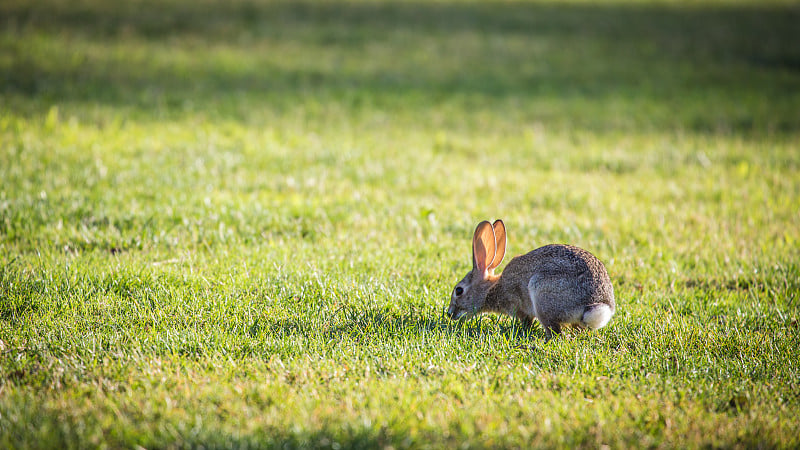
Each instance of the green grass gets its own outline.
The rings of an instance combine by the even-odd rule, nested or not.
[[[7,1],[0,8],[0,448],[100,447],[395,447],[800,447],[800,66],[800,10],[796,3],[727,1],[363,2],[136,1]],[[511,319],[489,316],[454,324],[443,316],[453,284],[470,268],[469,238],[478,220],[503,218],[509,229],[509,256],[555,241],[586,247],[605,262],[615,287],[619,311],[607,328],[593,332],[565,334],[545,345],[542,328],[522,329]]]

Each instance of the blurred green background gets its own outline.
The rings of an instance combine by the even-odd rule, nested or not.
[[[7,0],[0,4],[0,419],[0,446],[223,447],[673,447],[796,447],[798,443],[798,319],[800,212],[800,6],[791,1],[516,1],[460,2],[351,1],[347,2]],[[554,241],[585,246],[606,263],[616,291],[619,310],[608,328],[590,333],[569,333],[545,346],[540,326],[524,331],[513,320],[491,316],[454,324],[441,316],[453,285],[470,267],[469,238],[480,219],[505,219],[511,256]]]

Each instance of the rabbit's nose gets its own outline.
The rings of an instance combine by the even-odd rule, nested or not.
[[[446,311],[446,313],[450,319],[452,319],[454,318],[456,313],[456,309],[454,306],[450,306]]]

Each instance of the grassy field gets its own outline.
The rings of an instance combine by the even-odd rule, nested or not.
[[[800,15],[798,3],[721,1],[332,2],[4,0],[0,8],[0,447],[290,448],[741,447],[800,447]],[[605,261],[616,291],[618,312],[607,328],[593,332],[567,332],[547,344],[540,326],[524,329],[509,318],[486,316],[455,324],[443,316],[452,287],[471,266],[469,240],[479,220],[503,218],[509,231],[509,256],[555,241],[583,246]]]

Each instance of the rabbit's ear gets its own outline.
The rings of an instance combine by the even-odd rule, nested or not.
[[[500,265],[504,257],[507,243],[506,230],[503,221],[498,219],[494,223],[492,226],[495,238],[496,253],[492,263],[488,268],[490,272]]]
[[[489,266],[491,265],[496,253],[496,246],[494,232],[491,223],[487,221],[483,221],[476,228],[473,238],[473,270],[477,269],[478,273],[482,274],[485,279],[488,274]]]

